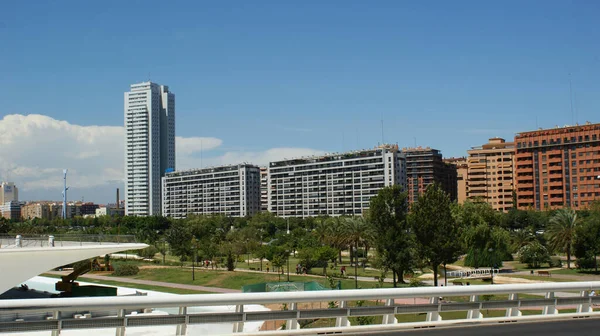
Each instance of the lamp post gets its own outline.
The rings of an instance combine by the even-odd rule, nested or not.
[[[290,272],[289,274],[290,266],[289,262],[290,256],[290,251],[288,250],[286,250],[287,266],[287,282],[290,282]]]
[[[491,283],[493,286],[494,282],[494,272],[495,258],[492,254],[492,258],[491,275]],[[494,249],[492,248],[490,248],[487,250],[491,253],[493,253]]]
[[[358,259],[358,250],[355,245],[353,248],[354,252],[354,259],[355,279],[355,288],[358,289],[358,279],[357,275]]]

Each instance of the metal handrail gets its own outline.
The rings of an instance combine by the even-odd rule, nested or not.
[[[184,295],[160,297],[150,296],[63,298],[59,300],[51,299],[3,300],[0,306],[0,316],[34,316],[40,313],[48,317],[44,322],[37,320],[5,322],[0,322],[0,332],[17,328],[45,328],[58,335],[60,328],[93,328],[108,323],[124,333],[124,328],[133,326],[178,325],[179,334],[184,334],[188,325],[211,323],[216,321],[234,323],[233,332],[241,332],[244,323],[252,321],[287,320],[287,329],[299,329],[298,320],[313,318],[336,318],[336,327],[352,328],[347,317],[356,316],[383,316],[383,324],[397,324],[393,315],[407,313],[427,313],[426,322],[433,323],[442,321],[440,313],[448,311],[468,311],[466,320],[474,322],[485,320],[479,312],[483,309],[506,309],[506,318],[512,320],[522,319],[520,309],[544,308],[541,315],[559,315],[556,306],[577,305],[577,314],[584,316],[598,315],[600,312],[593,312],[592,305],[600,303],[600,297],[589,296],[589,291],[600,288],[600,281],[584,282],[498,285],[402,288],[357,290],[337,290],[306,292],[280,292]],[[128,311],[143,311],[149,308],[179,308],[179,314],[164,316],[144,316],[128,315]],[[244,305],[275,304],[289,304],[289,310],[282,311],[256,312],[244,311]],[[329,309],[299,309],[297,304],[303,302],[323,302],[339,301],[339,308]],[[189,313],[188,307],[235,306],[235,312]],[[385,306],[348,307],[347,302],[362,300],[385,300]],[[396,304],[393,300],[401,298],[429,298],[429,304]],[[508,294],[507,300],[490,301],[480,300],[479,295]],[[469,296],[470,302],[442,302],[439,297],[450,297]],[[543,293],[543,299],[518,299],[519,293]],[[85,322],[74,322],[73,311],[91,315]],[[576,296],[560,298],[554,295],[558,292],[577,292]],[[107,316],[107,311],[117,311],[117,315]]]
[[[16,309],[26,311],[52,310],[74,308],[100,309],[107,308],[129,309],[142,306],[159,308],[163,307],[188,306],[211,306],[234,305],[266,304],[286,302],[299,302],[349,301],[370,300],[383,300],[395,298],[443,297],[523,293],[538,293],[576,291],[590,291],[594,289],[600,289],[600,281],[592,281],[588,282],[575,282],[553,283],[496,285],[430,287],[344,290],[336,290],[305,292],[234,293],[220,294],[200,294],[162,297],[144,296],[137,297],[85,298],[64,298],[60,300],[50,299],[32,299],[25,302],[17,300],[3,300],[0,312],[8,311]]]
[[[80,245],[93,243],[96,244],[103,244],[108,243],[112,244],[131,243],[137,243],[135,235],[95,235],[75,234],[71,235],[67,234],[61,235],[24,235],[18,234],[16,235],[0,235],[0,248],[34,247],[62,246],[66,246],[78,244]]]

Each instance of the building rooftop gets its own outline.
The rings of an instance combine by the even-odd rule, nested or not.
[[[516,134],[516,137],[536,136],[543,135],[547,135],[568,133],[572,132],[579,131],[600,130],[600,123],[593,124],[587,120],[584,125],[575,124],[577,125],[565,125],[561,127],[557,125],[553,128],[539,128],[538,130],[521,132]]]
[[[245,163],[227,165],[202,168],[196,168],[187,170],[183,170],[165,173],[165,177],[173,177],[189,175],[203,174],[236,170],[242,167],[251,167],[260,168],[257,166],[249,163],[243,162]]]
[[[333,161],[349,159],[372,156],[383,149],[388,150],[394,151],[398,151],[398,145],[390,144],[383,144],[376,147],[372,149],[364,149],[345,152],[339,153],[327,153],[322,155],[318,155],[295,158],[281,160],[270,163],[270,167],[277,167],[293,164],[319,163],[324,162]]]

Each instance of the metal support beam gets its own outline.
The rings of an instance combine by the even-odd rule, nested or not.
[[[508,308],[506,312],[506,317],[517,317],[522,315],[522,314],[519,308]],[[509,300],[514,301],[518,301],[518,294],[516,293],[512,293],[510,294],[509,295]]]
[[[442,321],[442,317],[439,313],[441,309],[440,306],[440,297],[436,296],[430,298],[430,304],[437,304],[439,309],[435,312],[428,312],[427,315],[426,320],[427,322],[438,321]]]
[[[389,314],[383,316],[382,324],[394,324],[398,323],[398,322],[394,314]],[[385,306],[390,307],[390,306],[394,306],[395,302],[395,300],[393,299],[387,299],[386,302]]]
[[[286,325],[286,330],[293,330],[300,329],[300,327],[298,323],[298,316],[297,303],[294,302],[289,304],[290,308],[291,311],[295,311],[296,313],[296,318],[291,319],[287,320]]]
[[[578,305],[577,312],[578,313],[587,313],[592,311],[592,309],[591,300],[589,300],[587,301],[589,302]],[[581,297],[587,298],[589,299],[589,294],[587,290],[583,290],[580,294]]]
[[[179,309],[178,314],[184,316],[185,316],[185,323],[177,325],[176,331],[176,335],[178,336],[182,336],[186,335],[187,331],[187,326],[189,318],[190,317],[185,315],[187,315],[187,307],[179,307]]]
[[[472,310],[469,310],[467,313],[467,319],[479,319],[483,318],[483,316],[480,309],[476,309]],[[470,296],[470,302],[475,303],[476,301],[477,303],[479,299],[478,295],[474,295]],[[481,309],[481,305],[480,303],[480,307]]]
[[[233,333],[239,333],[243,332],[244,324],[244,322],[235,322],[233,328]],[[235,312],[238,313],[244,313],[244,306],[242,305],[236,305]],[[244,321],[245,319],[245,315],[243,319]]]
[[[555,293],[553,292],[547,292],[545,296],[546,299],[554,299],[554,304],[550,306],[545,306],[543,310],[543,314],[545,315],[554,314],[558,314],[558,309],[557,311],[556,304]]]
[[[340,303],[339,307],[345,309],[346,309],[346,316],[342,317],[337,317],[336,320],[336,327],[344,327],[349,326],[351,325],[348,319],[349,309],[348,311],[347,301],[340,301]]]
[[[125,336],[126,324],[126,320],[125,318],[126,314],[125,309],[119,309],[117,315],[117,317],[123,318],[123,325],[119,327],[116,328],[116,331],[115,336]]]

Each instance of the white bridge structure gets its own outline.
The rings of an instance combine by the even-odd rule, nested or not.
[[[215,323],[227,323],[231,325],[231,333],[258,335],[292,335],[396,330],[456,325],[468,323],[518,323],[524,321],[564,318],[582,318],[597,317],[600,312],[593,312],[593,306],[600,303],[600,297],[590,296],[590,291],[600,289],[600,281],[593,282],[549,283],[510,285],[496,285],[349,290],[336,290],[305,292],[279,292],[232,294],[206,294],[159,297],[145,296],[10,300],[0,301],[0,333],[26,335],[33,331],[35,335],[71,335],[87,333],[98,335],[194,335],[193,326]],[[285,321],[285,329],[243,333],[244,322]],[[322,318],[335,319],[335,325],[323,328],[300,328],[304,321]],[[243,308],[247,305],[264,305],[269,304],[286,305],[286,310],[251,311]],[[423,322],[399,323],[396,317],[401,314],[423,314]],[[365,325],[352,325],[353,317],[376,316],[377,324]],[[233,309],[223,312],[197,313],[197,307],[209,307],[228,306]],[[445,312],[463,312],[465,317],[446,321],[442,318]],[[314,308],[306,303],[336,302],[336,308]],[[495,317],[483,317],[483,310],[496,311]],[[159,312],[168,309],[176,313],[167,315]],[[357,300],[370,304],[356,305]],[[489,295],[495,295],[493,300]]]
[[[495,268],[483,268],[481,269],[470,269],[450,271],[446,272],[448,277],[465,278],[470,278],[474,279],[481,278],[487,278],[499,274],[499,269]]]

